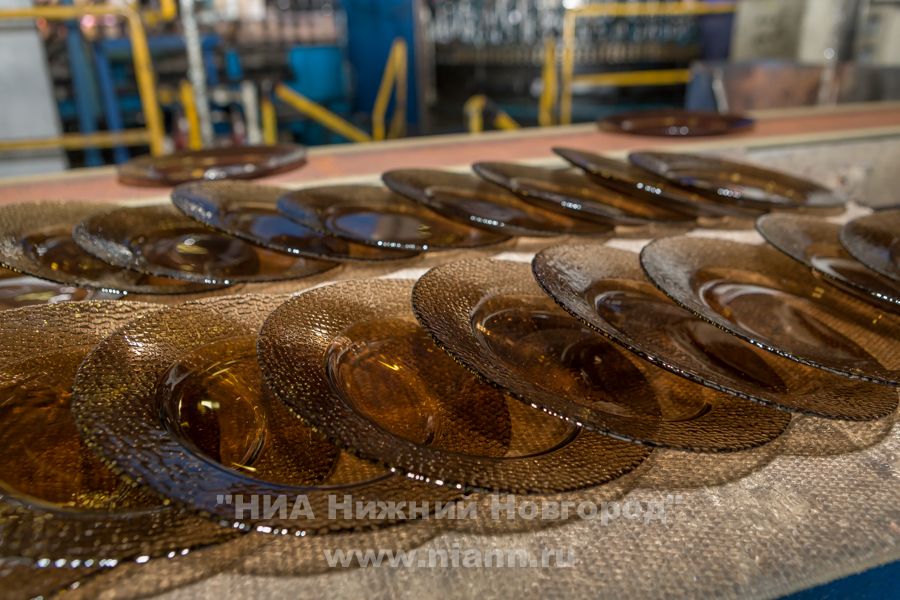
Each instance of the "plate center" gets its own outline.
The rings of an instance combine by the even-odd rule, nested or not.
[[[70,508],[101,510],[118,510],[150,507],[156,504],[136,489],[118,478],[81,439],[71,408],[71,388],[77,368],[84,357],[84,350],[41,357],[11,366],[2,376],[0,391],[0,435],[6,442],[0,463],[0,470],[3,486],[42,501]]]
[[[245,276],[257,274],[260,269],[259,256],[249,244],[228,236],[200,231],[195,229],[177,230],[162,231],[136,238],[131,245],[148,263],[160,266],[171,270],[192,273],[213,273],[234,276]]]
[[[168,430],[191,449],[226,467],[261,480],[296,485],[308,485],[322,481],[331,474],[338,451],[314,432],[264,389],[255,351],[255,338],[247,337],[228,340],[200,347],[174,363],[160,380],[157,396],[163,420]]]

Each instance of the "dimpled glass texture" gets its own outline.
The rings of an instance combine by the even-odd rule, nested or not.
[[[591,433],[512,399],[472,374],[442,351],[416,321],[408,304],[413,282],[400,280],[368,280],[336,283],[301,294],[278,308],[267,320],[259,339],[260,362],[267,384],[278,397],[341,446],[421,480],[472,490],[489,490],[519,493],[556,493],[597,485],[633,469],[649,454],[646,448]]]
[[[761,349],[701,319],[673,302],[646,278],[637,254],[595,244],[557,246],[538,253],[533,260],[533,272],[540,285],[566,310],[601,333],[648,360],[686,378],[722,391],[791,411],[847,420],[873,420],[889,415],[897,408],[898,391],[889,387],[851,379],[787,359]]]
[[[642,250],[641,264],[652,282],[677,303],[717,326],[762,348],[799,362],[847,376],[890,385],[900,385],[900,317],[856,298],[817,278],[805,267],[768,245],[756,245],[720,240],[680,237],[657,240]]]
[[[483,259],[455,262],[432,269],[415,284],[412,303],[418,319],[444,349],[470,369],[524,401],[596,431],[650,445],[711,452],[737,450],[765,444],[779,436],[791,419],[787,414],[689,382],[651,364],[630,353],[591,330],[557,306],[534,281],[528,264]]]
[[[111,264],[153,275],[170,277],[199,283],[226,284],[297,279],[321,273],[335,267],[336,263],[296,257],[268,250],[206,227],[184,215],[171,205],[121,208],[87,217],[74,228],[74,238],[79,245],[90,253]]]
[[[149,295],[195,293],[216,288],[202,282],[195,283],[169,278],[151,276],[110,264],[83,250],[72,238],[73,227],[90,216],[110,209],[109,205],[74,201],[13,204],[0,207],[0,264],[12,270],[57,283],[111,292],[123,292]]]
[[[254,350],[257,333],[267,315],[286,300],[286,296],[245,295],[202,300],[169,308],[134,322],[103,341],[81,366],[76,384],[74,409],[80,429],[106,459],[130,477],[185,507],[239,528],[296,535],[371,527],[390,523],[361,514],[338,511],[329,519],[329,496],[353,495],[353,501],[423,501],[450,500],[453,490],[417,483],[340,452],[270,394],[261,381]],[[287,511],[239,511],[234,494],[273,506],[284,495],[288,500]],[[310,511],[294,514],[296,496],[305,495]]]
[[[846,291],[885,309],[900,313],[900,284],[870,269],[850,255],[840,243],[841,226],[815,217],[781,214],[771,214],[760,218],[756,224],[757,230],[772,246],[813,270],[815,274]]]
[[[29,307],[8,311],[0,322],[0,430],[7,443],[2,456],[2,476],[0,480],[0,522],[2,558],[24,560],[23,564],[83,565],[87,567],[144,556],[158,556],[231,538],[234,534],[206,520],[193,517],[168,504],[146,488],[119,478],[117,470],[109,467],[79,435],[72,409],[72,388],[79,363],[101,339],[134,318],[154,312],[155,306],[135,303],[94,301]]]

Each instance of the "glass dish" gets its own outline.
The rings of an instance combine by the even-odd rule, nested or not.
[[[8,269],[0,268],[0,310],[68,301],[101,300],[112,300],[119,299],[120,295],[113,293],[103,292],[56,283],[24,275]]]
[[[156,307],[135,303],[91,301],[30,307],[9,311],[0,323],[0,433],[7,442],[2,455],[2,475],[0,479],[0,518],[3,532],[0,558],[21,561],[36,567],[107,567],[123,560],[158,556],[231,538],[235,534],[206,520],[183,514],[146,489],[120,478],[114,469],[108,468],[79,435],[72,409],[72,388],[79,363],[102,338],[136,317],[151,313]]]
[[[629,155],[631,163],[679,185],[714,194],[722,201],[745,207],[766,210],[778,209],[814,212],[818,214],[841,214],[845,208],[845,199],[834,192],[812,181],[745,163],[707,156],[658,152],[636,152]]]
[[[738,450],[762,445],[778,437],[790,421],[790,415],[689,382],[653,365],[589,329],[556,305],[537,285],[527,264],[484,259],[456,262],[434,268],[418,281],[413,291],[413,307],[417,317],[442,348],[472,370],[527,403],[595,431],[649,445],[708,452]]]
[[[178,186],[173,190],[172,199],[175,206],[186,215],[214,229],[281,253],[338,261],[359,262],[379,262],[407,259],[417,257],[419,252],[377,248],[322,234],[289,219],[277,211],[276,205],[279,197],[290,191],[283,188],[235,181],[189,183]]]
[[[296,169],[306,164],[306,151],[304,147],[290,144],[241,146],[182,151],[159,157],[147,155],[135,158],[118,167],[118,179],[122,184],[140,186],[173,186],[185,182],[198,180],[249,179],[263,177]]]
[[[770,214],[759,219],[756,224],[757,231],[773,246],[788,256],[812,269],[816,273],[845,291],[881,307],[900,313],[900,285],[870,269],[852,257],[840,243],[841,226],[815,217],[780,214]]]
[[[513,192],[537,206],[579,218],[591,220],[612,227],[643,227],[655,225],[677,226],[690,228],[694,224],[695,218],[683,212],[660,206],[597,184],[585,175],[569,170],[559,170],[522,165],[513,163],[481,162],[472,166],[475,172],[482,177]]]
[[[507,241],[509,236],[496,232],[472,227],[446,218],[420,204],[380,186],[356,185],[308,188],[288,193],[278,201],[278,209],[292,219],[317,231],[352,241],[381,248],[416,251],[483,247]]]
[[[439,349],[416,321],[408,304],[413,282],[400,280],[366,280],[341,282],[302,293],[277,309],[266,321],[259,338],[260,363],[268,387],[302,417],[343,448],[418,480],[472,491],[485,490],[519,493],[558,493],[598,485],[634,469],[647,456],[649,449],[595,434],[522,404],[481,380]]]
[[[897,351],[897,341],[900,337],[900,316],[882,311],[817,279],[809,270],[768,245],[753,245],[720,240],[680,237],[658,240],[645,247],[641,255],[642,266],[652,282],[677,303],[704,319],[764,349],[806,364],[850,377],[891,385],[900,385],[900,355]]]
[[[532,265],[535,279],[566,310],[601,333],[649,361],[685,378],[731,394],[786,410],[830,418],[853,420],[873,420],[889,415],[897,408],[898,392],[890,387],[854,380],[787,359],[758,348],[693,315],[673,302],[647,280],[637,254],[596,244],[556,246],[537,253]]]
[[[245,530],[253,528],[263,533],[299,535],[390,524],[354,510],[333,511],[328,508],[335,497],[339,503],[349,494],[354,503],[450,500],[454,490],[417,483],[341,452],[292,413],[263,386],[255,353],[256,335],[266,316],[289,297],[244,295],[201,300],[166,309],[134,322],[103,341],[81,366],[76,383],[74,409],[82,433],[104,457],[132,479],[190,509]],[[287,503],[284,509],[264,510],[278,502]]]
[[[714,195],[705,196],[686,188],[680,187],[663,178],[625,162],[610,158],[586,151],[568,148],[554,148],[555,153],[592,176],[599,179],[606,185],[631,195],[636,195],[649,202],[692,214],[702,219],[728,218],[753,219],[764,212],[763,210],[743,207],[716,200]]]
[[[112,294],[129,293],[150,295],[199,293],[223,287],[163,277],[155,277],[111,265],[86,252],[76,244],[72,237],[72,228],[82,220],[100,212],[109,210],[109,205],[71,201],[14,204],[0,207],[0,264],[11,270],[63,285],[87,288]]]
[[[583,235],[606,235],[612,230],[609,226],[575,219],[554,212],[542,210],[524,201],[514,194],[473,174],[424,169],[391,170],[382,175],[383,182],[391,190],[426,206],[445,217],[477,227],[500,232],[515,236],[540,237],[576,234]]]
[[[604,131],[644,136],[667,137],[694,137],[723,135],[747,131],[754,126],[754,120],[743,115],[718,113],[709,111],[692,111],[680,109],[661,109],[657,110],[635,111],[617,114],[598,121],[599,128]]]
[[[200,283],[224,285],[297,279],[321,273],[337,266],[337,263],[295,257],[265,249],[210,229],[183,215],[173,205],[156,205],[152,206],[121,208],[87,217],[72,230],[75,241],[88,252],[111,264],[152,275],[169,277]]]
[[[859,218],[845,225],[840,233],[840,241],[849,253],[871,269],[895,281],[900,281],[900,209],[875,212],[871,215]]]

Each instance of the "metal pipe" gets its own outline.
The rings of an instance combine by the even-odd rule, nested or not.
[[[193,88],[195,104],[200,126],[201,138],[204,145],[210,145],[214,141],[205,71],[198,24],[194,10],[195,4],[194,0],[180,0],[182,25],[188,61],[188,78]]]
[[[280,84],[275,87],[276,97],[293,107],[297,111],[353,142],[369,142],[373,139],[366,133],[334,113],[284,85]]]

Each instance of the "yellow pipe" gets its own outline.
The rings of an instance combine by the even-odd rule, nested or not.
[[[684,1],[682,2],[613,2],[598,4],[590,4],[568,10],[578,16],[591,17],[604,16],[617,17],[640,16],[681,16],[734,13],[736,9],[736,2],[709,3]]]
[[[167,22],[174,21],[178,13],[176,0],[160,0],[159,7],[157,10],[148,10],[140,11],[143,19],[146,24],[150,26],[155,26]],[[136,10],[140,10],[140,5],[136,2],[131,5]]]
[[[497,129],[506,130],[516,130],[521,128],[518,122],[517,122],[504,111],[498,111],[494,119],[494,124]]]
[[[540,126],[545,127],[553,125],[553,111],[556,101],[557,90],[556,67],[556,40],[548,39],[545,43],[543,72],[542,73],[542,89],[539,104],[539,114],[538,118]]]
[[[480,133],[484,130],[483,119],[483,113],[487,103],[487,98],[483,95],[476,95],[469,98],[464,105],[464,114],[467,116],[469,133],[475,134]]]
[[[272,145],[277,143],[277,119],[275,106],[268,94],[265,94],[261,101],[262,125],[264,143]]]
[[[187,79],[180,82],[180,98],[188,126],[188,147],[193,150],[197,150],[202,148],[202,142],[199,118],[196,106],[196,101],[193,90],[193,87]]]
[[[572,118],[572,99],[575,64],[574,42],[576,21],[580,17],[635,17],[700,15],[733,13],[736,9],[736,3],[704,3],[692,1],[678,2],[613,2],[598,4],[591,4],[567,10],[564,17],[563,38],[562,85],[560,103],[560,123],[570,125]],[[658,77],[659,85],[684,82],[674,81],[675,75]],[[654,85],[643,81],[639,83],[626,83],[621,85]],[[588,76],[579,76],[578,80],[588,82]],[[604,83],[601,85],[615,85],[615,83]],[[626,76],[622,81],[630,81]],[[614,74],[602,74],[603,77]]]
[[[392,129],[396,128],[396,122],[398,111],[405,122],[406,98],[406,81],[407,47],[405,40],[401,38],[396,38],[393,43],[389,53],[385,68],[373,108],[372,119],[373,134],[372,138],[377,141],[385,140],[385,118],[392,91],[396,86],[396,103],[394,119]]]
[[[597,86],[616,86],[623,87],[684,84],[690,81],[691,73],[689,69],[666,69],[662,70],[628,71],[579,75],[573,78],[573,82],[591,84]]]
[[[128,6],[93,5],[73,6],[51,6],[32,8],[0,9],[0,20],[21,19],[36,19],[41,18],[55,21],[76,20],[88,15],[115,15],[127,19],[132,44],[134,65],[139,94],[146,123],[151,153],[155,155],[161,154],[164,149],[164,138],[163,119],[156,94],[155,77],[146,36],[140,16],[135,10]]]
[[[408,81],[407,77],[408,57],[406,45],[404,40],[402,52],[398,52],[396,60],[397,64],[396,101],[394,112],[392,116],[388,137],[393,139],[403,137],[406,133],[406,113],[408,101]]]
[[[564,18],[563,36],[562,81],[562,86],[560,104],[560,123],[565,124],[570,124],[572,115],[572,90],[575,61],[574,48],[574,42],[576,19],[576,13],[567,11]]]
[[[366,142],[373,141],[371,137],[363,131],[332,112],[282,84],[278,84],[275,89],[276,96],[299,112],[353,142]]]
[[[130,146],[146,144],[149,140],[148,132],[144,129],[129,129],[115,132],[100,132],[88,134],[68,134],[58,137],[50,138],[28,139],[0,140],[0,152],[59,148],[73,150],[94,147]]]

